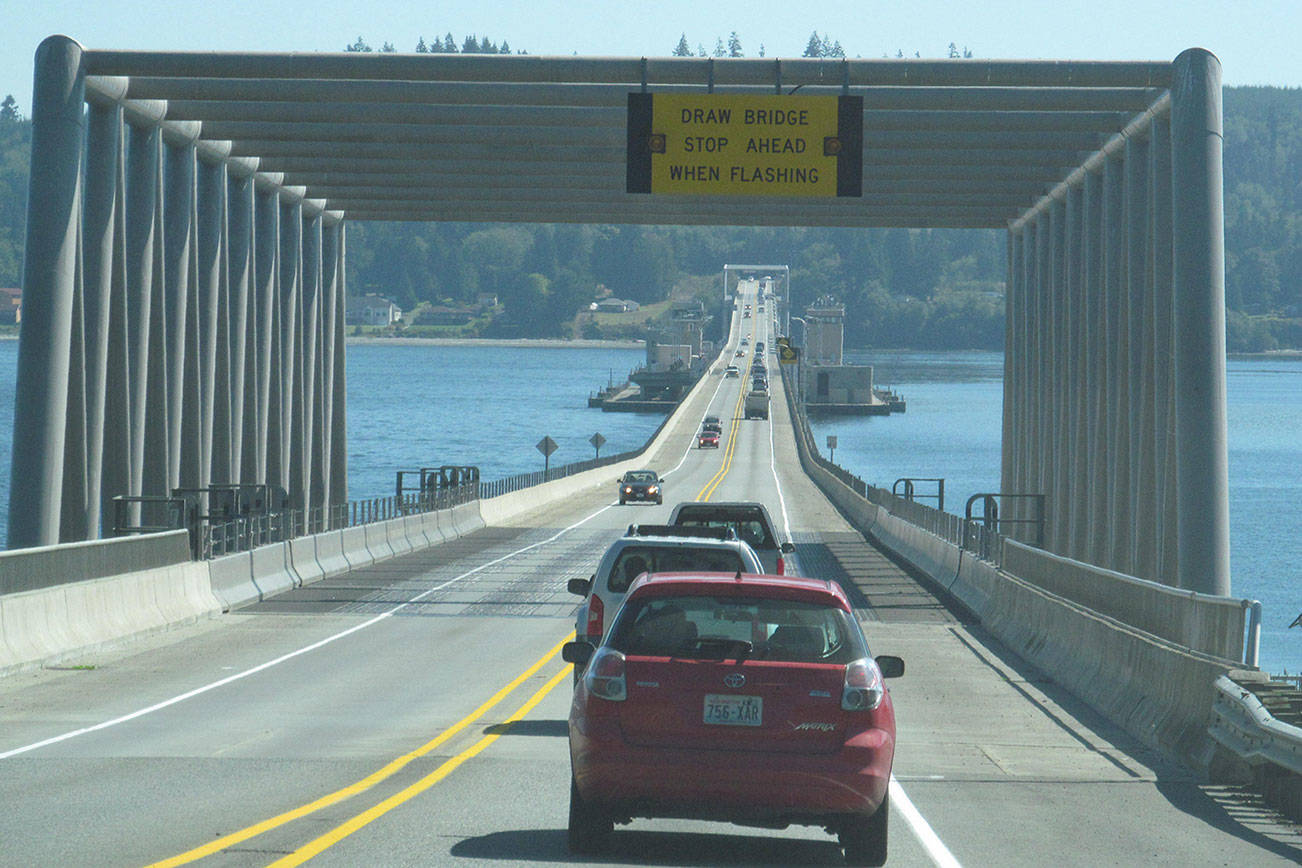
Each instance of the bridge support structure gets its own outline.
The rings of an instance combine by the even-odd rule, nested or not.
[[[1065,556],[1202,593],[1229,594],[1228,489],[1225,384],[1224,256],[1220,63],[1208,52],[1192,48],[1175,59],[1171,89],[1026,213],[1010,224],[1006,344],[1003,491],[1043,491],[1050,504],[1048,549]]]
[[[32,113],[33,140],[23,285],[24,305],[15,406],[8,545],[17,548],[101,537],[114,495],[166,495],[172,488],[237,483],[281,485],[299,510],[347,501],[343,360],[345,255],[343,217],[273,173],[259,172],[257,158],[232,156],[229,142],[202,140],[202,123],[166,119],[166,101],[125,101],[125,84],[106,77],[87,89],[83,48],[67,37],[50,37],[38,48]]]

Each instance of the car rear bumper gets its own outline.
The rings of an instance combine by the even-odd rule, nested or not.
[[[837,752],[823,754],[704,750],[639,746],[626,744],[613,721],[586,727],[586,733],[570,724],[571,757],[576,782],[585,800],[600,804],[616,814],[632,817],[679,817],[736,822],[835,825],[839,817],[872,815],[886,796],[895,744],[891,732],[875,728],[856,735]]]

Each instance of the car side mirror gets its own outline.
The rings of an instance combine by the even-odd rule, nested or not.
[[[584,641],[572,641],[564,644],[562,648],[562,659],[566,662],[571,663],[580,668],[585,667],[595,652],[595,648],[591,643]]]
[[[567,589],[569,593],[586,598],[591,590],[592,583],[592,579],[572,578],[567,583]]]
[[[784,553],[795,553],[795,547],[792,542],[788,541],[781,544],[780,550]]]
[[[903,676],[905,671],[905,664],[902,658],[896,656],[886,655],[882,655],[875,658],[884,678],[895,678]]]

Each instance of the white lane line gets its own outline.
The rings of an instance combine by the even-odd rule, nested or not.
[[[892,774],[889,787],[891,806],[899,811],[927,852],[933,863],[941,868],[961,868],[961,864],[945,845],[908,797],[903,788]]]
[[[0,752],[0,760],[30,752],[40,748],[131,721],[240,680],[317,649],[379,623],[424,598],[457,582],[511,558],[554,541],[613,507],[613,503],[607,505],[549,537],[487,562],[427,590],[407,601],[360,624],[259,665],[186,692],[142,709],[87,727],[71,731],[20,747]]]
[[[944,844],[907,795],[903,787],[892,774],[889,786],[892,806],[898,810],[935,865],[945,868],[961,868],[961,864]],[[790,538],[790,523],[782,488],[777,472],[775,458],[772,420],[770,419],[770,438],[771,466],[778,494],[788,539]]]

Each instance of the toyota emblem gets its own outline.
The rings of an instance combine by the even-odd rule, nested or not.
[[[740,673],[731,673],[724,677],[723,682],[727,687],[736,689],[742,687],[745,683],[746,679],[744,675]]]

